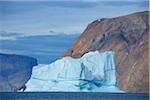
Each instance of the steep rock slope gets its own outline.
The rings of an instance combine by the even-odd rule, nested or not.
[[[32,71],[33,66],[37,65],[37,60],[33,58],[25,56],[16,55],[6,54],[0,54],[0,90],[1,92],[16,91],[22,88],[26,88],[24,87],[26,82],[30,79]]]
[[[111,50],[115,52],[115,59],[117,74],[117,79],[119,87],[123,90],[130,92],[148,92],[149,90],[149,67],[148,63],[149,57],[149,22],[149,11],[143,11],[145,12],[140,12],[128,15],[115,18],[105,18],[98,20],[95,21],[88,25],[88,26],[78,39],[76,40],[71,49],[66,52],[64,56],[70,56],[75,58],[79,58],[84,54],[87,52],[95,50],[99,50],[101,52],[109,50]]]

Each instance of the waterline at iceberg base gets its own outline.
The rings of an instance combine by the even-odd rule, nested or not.
[[[33,68],[33,70],[31,78],[26,85],[27,87],[26,91],[44,91],[51,92],[49,91],[56,92],[54,91],[69,92],[123,92],[117,87],[116,82],[115,66],[114,61],[114,52],[110,51],[109,51],[102,53],[97,52],[99,51],[94,51],[85,54],[80,58],[79,59],[75,59],[70,57],[64,57],[61,59],[59,59],[54,62],[50,64],[44,65],[40,65]]]

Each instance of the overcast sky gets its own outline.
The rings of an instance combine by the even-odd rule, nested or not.
[[[27,3],[27,0],[26,1],[20,0],[20,2],[13,0],[9,1],[3,0],[5,1],[0,1],[0,31],[13,32],[20,33],[24,33],[28,35],[45,34],[49,33],[49,31],[53,31],[58,32],[69,34],[77,33],[81,33],[85,29],[88,24],[97,19],[106,17],[109,18],[113,17],[120,16],[136,12],[148,10],[148,0],[114,0],[103,0],[105,1],[99,0],[68,0],[70,1],[57,0],[51,1],[53,0],[45,0],[44,2],[35,0],[29,0]]]

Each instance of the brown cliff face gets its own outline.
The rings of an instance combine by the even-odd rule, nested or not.
[[[146,11],[145,12],[141,12],[115,18],[97,20],[88,25],[88,26],[74,44],[72,48],[65,53],[65,56],[71,56],[75,58],[81,57],[84,53],[94,50],[98,50],[101,52],[109,50],[113,50],[115,53],[115,59],[117,74],[117,78],[119,87],[123,90],[130,92],[149,92],[149,62],[148,64],[149,58],[149,13],[150,12]]]

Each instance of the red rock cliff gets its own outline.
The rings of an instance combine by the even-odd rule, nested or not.
[[[101,52],[109,50],[113,50],[115,53],[116,58],[115,59],[117,74],[117,78],[119,87],[123,90],[130,92],[148,92],[149,90],[149,62],[148,64],[149,58],[149,22],[149,13],[150,12],[146,11],[145,12],[141,12],[115,18],[111,18],[109,19],[105,18],[98,20],[95,21],[88,25],[84,32],[81,35],[73,45],[72,48],[65,53],[65,56],[71,56],[75,58],[81,57],[84,53],[94,50],[98,50]]]

